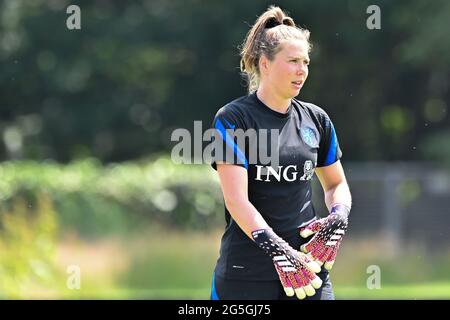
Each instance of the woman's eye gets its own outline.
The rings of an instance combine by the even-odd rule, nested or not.
[[[303,60],[303,63],[307,65],[311,64],[310,63],[310,61],[308,60]],[[299,63],[299,60],[297,59],[292,59],[294,60],[290,60],[290,62],[297,63]]]

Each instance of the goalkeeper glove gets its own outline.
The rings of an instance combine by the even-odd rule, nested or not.
[[[348,217],[350,209],[340,203],[333,206],[333,207],[328,217],[317,220],[305,227],[300,229],[300,235],[305,238],[313,234],[315,234],[313,238],[307,243],[301,246],[301,251],[308,254],[312,259],[322,266],[324,264],[325,269],[331,270],[335,260],[342,238],[346,231],[348,226]]]
[[[315,289],[321,288],[322,280],[314,274],[320,271],[320,266],[316,263],[308,259],[306,255],[293,249],[290,245],[274,233],[272,229],[260,229],[252,232],[253,240],[271,257],[285,292],[287,296],[294,296],[294,292],[298,299],[303,299],[307,296],[311,296],[315,294]]]

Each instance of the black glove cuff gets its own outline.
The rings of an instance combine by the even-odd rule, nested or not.
[[[253,239],[257,245],[272,257],[282,254],[285,254],[290,251],[291,247],[284,240],[274,233],[272,229],[262,229],[253,231],[252,234]]]

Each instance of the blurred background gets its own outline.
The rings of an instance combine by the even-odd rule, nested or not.
[[[174,164],[170,156],[172,131],[177,128],[192,130],[195,119],[207,127],[220,107],[247,92],[239,72],[238,47],[256,18],[271,4],[279,5],[301,26],[310,29],[313,46],[309,78],[299,97],[323,107],[333,119],[343,153],[342,159],[352,191],[354,204],[348,233],[331,274],[338,299],[407,299],[450,298],[450,125],[449,108],[450,51],[450,1],[353,1],[247,1],[155,0],[129,1],[1,0],[0,11],[0,299],[45,298],[208,299],[212,274],[225,222],[222,196],[215,171],[207,165]],[[81,30],[68,30],[66,7],[75,3],[81,10]],[[368,5],[376,4],[381,9],[381,29],[370,30],[366,25]],[[325,214],[321,190],[314,180],[317,213]],[[373,268],[379,268],[382,287],[372,288]]]

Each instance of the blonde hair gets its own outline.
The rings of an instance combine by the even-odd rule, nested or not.
[[[275,56],[281,49],[279,45],[282,40],[286,40],[293,39],[306,41],[308,48],[308,52],[313,48],[309,40],[310,32],[306,29],[297,27],[293,19],[285,14],[283,10],[276,6],[270,6],[263,14],[259,16],[255,23],[249,31],[243,43],[240,47],[240,57],[241,55],[240,68],[242,74],[246,79],[249,95],[257,90],[260,81],[259,62],[261,55],[265,55],[271,62]]]

